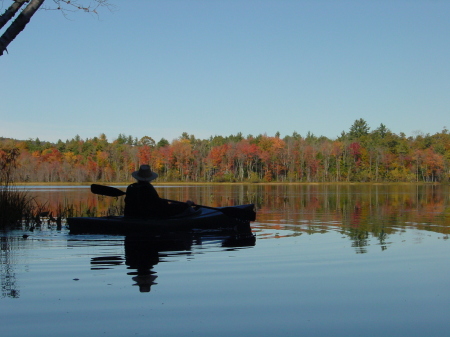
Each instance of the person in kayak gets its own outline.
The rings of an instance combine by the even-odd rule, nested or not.
[[[149,165],[141,165],[138,171],[133,172],[132,176],[138,181],[128,186],[126,191],[124,215],[128,217],[148,218],[174,215],[182,212],[194,204],[193,202],[189,200],[184,203],[172,203],[160,198],[156,190],[150,182],[158,177],[157,173],[152,172]]]

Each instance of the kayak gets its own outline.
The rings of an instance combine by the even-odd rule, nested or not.
[[[230,216],[229,209],[235,209],[237,215],[241,210],[245,215],[245,212],[253,212],[254,204],[247,204],[229,207],[207,208],[201,207],[195,208],[189,208],[184,212],[173,216],[144,219],[121,216],[89,217],[71,217],[67,218],[67,224],[71,234],[112,234],[123,235],[145,233],[154,234],[183,231],[204,230],[213,230],[236,229],[248,227],[250,222],[243,217],[236,217]],[[222,209],[227,210],[226,214],[220,211]]]

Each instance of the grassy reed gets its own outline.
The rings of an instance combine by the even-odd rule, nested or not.
[[[26,191],[19,190],[15,187],[10,185],[0,185],[0,228],[5,228],[14,225],[18,223],[24,218],[31,217],[36,211],[36,207],[35,202],[33,197],[29,195]]]
[[[17,166],[16,160],[21,152],[16,148],[9,148],[7,149],[0,149],[0,228],[7,228],[15,225],[21,222],[25,218],[32,218],[39,208],[35,200],[27,191],[18,189],[14,184],[13,178],[13,173]]]

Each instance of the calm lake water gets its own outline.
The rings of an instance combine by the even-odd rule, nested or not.
[[[228,238],[219,234],[178,237],[168,241],[137,244],[124,236],[71,235],[67,229],[44,226],[25,233],[19,230],[1,234],[1,276],[0,327],[2,336],[298,336],[447,336],[450,329],[450,193],[449,186],[415,185],[244,185],[196,186],[156,186],[162,197],[178,200],[194,199],[198,204],[214,206],[256,203],[257,221],[251,224],[257,243],[235,247],[224,244]],[[88,187],[26,187],[50,208],[63,204],[73,204],[78,212],[95,209],[99,213],[121,208],[121,199],[99,197],[89,193]]]

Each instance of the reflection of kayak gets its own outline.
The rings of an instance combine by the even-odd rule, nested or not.
[[[220,211],[221,207],[214,209],[200,207],[195,210],[190,208],[185,212],[170,217],[145,219],[120,216],[92,217],[72,217],[67,219],[67,224],[72,234],[83,233],[116,234],[147,233],[159,233],[180,231],[205,230],[228,229],[235,229],[241,226],[249,224],[249,221],[229,216]],[[236,210],[249,211],[253,211],[254,205],[251,204],[228,207],[225,209],[235,208]]]

